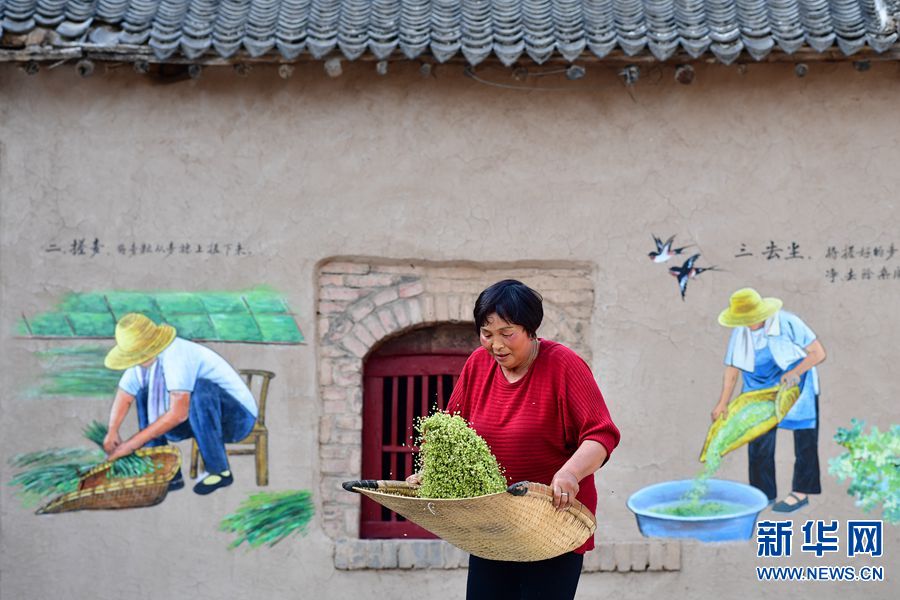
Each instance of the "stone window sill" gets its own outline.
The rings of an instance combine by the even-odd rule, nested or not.
[[[376,540],[342,539],[335,543],[334,566],[338,570],[435,569],[453,569],[466,568],[468,564],[468,554],[444,541],[438,540]],[[595,550],[586,554],[582,572],[630,572],[679,571],[681,567],[681,542],[673,540],[600,542]]]

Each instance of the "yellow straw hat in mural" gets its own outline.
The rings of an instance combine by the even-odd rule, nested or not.
[[[118,320],[115,331],[116,346],[108,353],[105,359],[105,366],[110,369],[117,370],[124,370],[152,359],[169,346],[176,336],[176,329],[169,325],[157,325],[150,319],[142,314],[130,313]]]
[[[720,313],[718,321],[722,326],[731,327],[748,326],[762,322],[777,312],[783,305],[782,300],[773,297],[763,298],[754,288],[743,288],[733,293],[730,298],[729,307]]]

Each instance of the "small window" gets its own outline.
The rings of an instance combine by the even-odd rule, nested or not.
[[[415,331],[387,342],[369,356],[364,368],[362,448],[362,479],[402,480],[414,472],[415,435],[414,424],[417,418],[445,408],[462,367],[477,342],[471,325],[444,325]],[[360,538],[431,538],[435,536],[386,508],[362,496]]]

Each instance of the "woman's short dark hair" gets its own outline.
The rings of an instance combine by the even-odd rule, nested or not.
[[[506,279],[498,282],[485,289],[476,300],[474,310],[474,317],[476,332],[480,334],[480,330],[487,322],[487,318],[494,313],[509,323],[522,326],[530,337],[536,337],[536,332],[543,319],[542,296],[537,292],[519,281],[511,279]]]

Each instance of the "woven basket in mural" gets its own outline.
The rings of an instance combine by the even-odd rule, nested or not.
[[[578,548],[594,533],[596,526],[594,515],[578,501],[564,511],[557,511],[552,504],[552,492],[548,486],[530,482],[521,482],[510,486],[506,492],[464,499],[429,499],[416,497],[416,488],[402,481],[382,481],[366,480],[343,483],[343,487],[349,491],[361,493],[470,554],[488,559],[511,561],[537,561],[555,557]]]
[[[81,510],[100,510],[145,507],[154,505],[163,501],[168,491],[168,484],[181,469],[181,454],[178,448],[173,445],[140,449],[134,454],[150,457],[157,466],[154,472],[140,477],[122,478],[107,478],[107,472],[111,466],[111,462],[104,462],[85,474],[81,479],[77,490],[57,497],[39,509],[36,514],[48,514]]]

